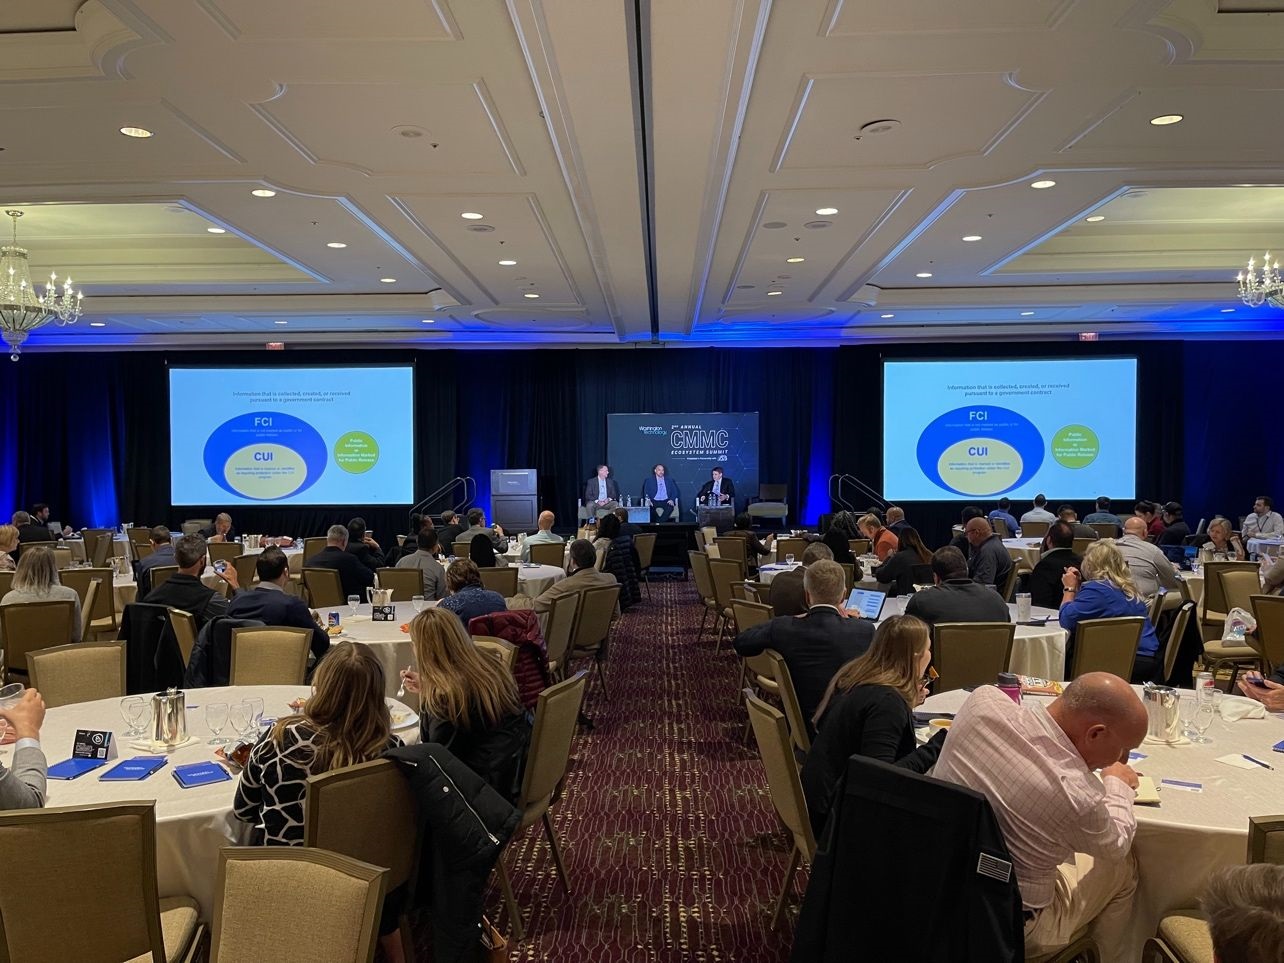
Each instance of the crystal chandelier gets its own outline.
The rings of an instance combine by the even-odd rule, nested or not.
[[[1281,276],[1279,262],[1272,260],[1268,251],[1264,256],[1260,274],[1256,269],[1256,262],[1254,258],[1249,259],[1246,271],[1237,275],[1241,300],[1250,307],[1258,307],[1268,300],[1275,307],[1284,308],[1284,280]]]
[[[11,349],[10,359],[17,362],[21,346],[31,331],[53,320],[61,325],[75,322],[81,315],[83,294],[73,289],[70,277],[62,281],[61,291],[57,285],[57,275],[52,273],[43,293],[39,293],[31,279],[27,250],[17,245],[17,223],[23,212],[7,209],[4,213],[13,219],[13,244],[0,246],[0,334]]]

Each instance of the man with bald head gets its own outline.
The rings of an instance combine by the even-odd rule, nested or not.
[[[964,533],[970,548],[968,563],[968,574],[975,582],[985,585],[996,585],[1001,591],[1014,564],[1000,536],[995,534],[988,520],[983,517],[969,519],[965,526]]]
[[[548,543],[564,543],[563,537],[553,533],[552,529],[555,522],[555,516],[553,512],[544,509],[539,515],[537,521],[538,531],[526,538],[522,549],[521,558],[523,562],[528,562],[530,558],[530,548],[531,544]]]
[[[1147,734],[1147,712],[1125,679],[1096,671],[1079,677],[1050,705],[1034,700],[1020,706],[994,686],[981,686],[968,699],[956,717],[931,775],[984,793],[993,808],[1013,862],[1025,913],[1025,948],[1028,956],[1050,954],[1068,945],[1077,933],[1088,926],[1106,961],[1130,959],[1125,936],[1137,879],[1131,848],[1136,828],[1133,804],[1138,775],[1127,765],[1128,755]]]
[[[1149,600],[1162,588],[1175,592],[1181,587],[1171,562],[1157,546],[1147,540],[1147,524],[1140,516],[1132,515],[1123,522],[1124,535],[1115,542],[1127,565],[1140,593]]]

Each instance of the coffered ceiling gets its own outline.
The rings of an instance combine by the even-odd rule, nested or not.
[[[330,0],[11,0],[0,12],[0,206],[23,210],[20,232],[39,278],[56,269],[84,286],[88,314],[76,326],[42,328],[29,348],[74,345],[215,348],[285,340],[288,345],[412,344],[843,343],[855,340],[1024,339],[1078,336],[1276,337],[1284,311],[1239,305],[1233,276],[1249,256],[1284,243],[1283,4],[1254,0],[576,0],[384,0],[357,6]]]

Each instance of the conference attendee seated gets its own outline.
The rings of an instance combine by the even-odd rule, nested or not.
[[[443,526],[438,532],[438,541],[443,551],[447,553],[451,551],[454,542],[460,540],[460,536],[467,528],[466,522],[462,520],[458,514],[449,510],[441,514]]]
[[[7,708],[0,708],[0,719],[7,723],[14,739],[14,749],[10,768],[0,762],[0,810],[7,810],[43,807],[46,795],[47,760],[40,745],[40,731],[45,715],[46,707],[38,691],[27,687],[18,701]],[[15,867],[8,867],[11,874]]]
[[[1147,540],[1147,524],[1143,517],[1134,514],[1124,521],[1124,535],[1114,543],[1123,557],[1138,591],[1146,599],[1153,598],[1162,588],[1168,591],[1180,591],[1180,584],[1171,562],[1161,549]]]
[[[1067,668],[1072,664],[1075,629],[1083,620],[1139,615],[1145,619],[1138,647],[1132,677],[1133,682],[1157,681],[1157,676],[1162,674],[1162,657],[1158,638],[1149,620],[1146,602],[1133,581],[1130,572],[1113,540],[1106,539],[1093,543],[1083,555],[1082,569],[1068,568],[1063,574],[1063,596],[1060,604],[1059,623],[1070,635],[1066,655]]]
[[[859,519],[858,526],[863,537],[869,539],[871,546],[871,550],[877,557],[880,562],[885,561],[888,556],[898,548],[897,535],[883,526],[877,515],[868,512]]]
[[[1122,527],[1122,520],[1112,512],[1110,497],[1101,496],[1096,499],[1094,511],[1085,517],[1084,523],[1088,525],[1099,524],[1111,524],[1118,527]]]
[[[1217,516],[1208,525],[1207,531],[1208,539],[1203,545],[1203,549],[1216,555],[1222,555],[1227,560],[1244,560],[1248,557],[1241,539],[1233,534],[1230,521],[1225,518]]]
[[[402,557],[396,564],[396,568],[418,568],[422,572],[424,600],[439,601],[445,596],[445,570],[437,558],[438,538],[437,532],[430,527],[420,531],[417,537],[414,551],[409,555]]]
[[[656,464],[653,468],[653,474],[645,479],[642,486],[642,496],[644,503],[651,508],[651,518],[653,522],[669,522],[679,520],[681,512],[680,503],[680,491],[676,482],[667,475],[666,467],[662,464]]]
[[[486,534],[490,540],[496,553],[503,553],[508,549],[509,539],[504,536],[503,529],[497,524],[489,527],[485,526],[485,514],[480,508],[471,508],[467,514],[468,527],[455,539],[462,542],[470,542],[478,534]]]
[[[599,464],[595,470],[595,474],[586,481],[582,499],[584,505],[592,507],[599,511],[611,511],[619,506],[619,492],[618,483],[610,475],[610,467],[605,464]]]
[[[204,527],[197,532],[208,542],[233,542],[237,540],[238,536],[233,524],[231,516],[226,513],[219,513],[211,524]]]
[[[523,562],[530,562],[530,546],[534,544],[557,543],[563,543],[565,538],[554,533],[552,529],[555,523],[555,514],[551,511],[545,510],[540,513],[537,520],[537,531],[526,538],[523,545],[521,556]]]
[[[1006,523],[1008,535],[1014,537],[1019,527],[1016,519],[1010,512],[1011,502],[1006,496],[999,499],[996,509],[991,510],[987,517],[993,528],[993,523],[997,518]]]
[[[1010,620],[1008,608],[1001,596],[993,588],[979,584],[969,577],[967,563],[960,550],[947,545],[933,553],[931,564],[935,585],[912,595],[906,604],[905,614],[913,615],[932,625],[951,622],[981,622],[992,621],[1005,622]]]
[[[138,597],[144,596],[151,590],[151,571],[158,566],[172,566],[177,564],[172,537],[168,527],[163,525],[153,527],[149,532],[149,542],[153,550],[148,556],[134,563]]]
[[[258,556],[255,567],[260,582],[252,589],[239,592],[231,599],[226,614],[233,619],[258,620],[269,626],[295,627],[312,630],[310,649],[315,659],[320,660],[330,649],[329,637],[305,602],[300,598],[287,594],[285,590],[290,578],[288,560],[281,548],[269,547]]]
[[[1040,492],[1034,497],[1032,509],[1023,514],[1020,519],[1020,523],[1032,522],[1042,522],[1050,524],[1058,519],[1047,508],[1047,498]]]
[[[60,529],[51,528],[52,514],[49,504],[41,502],[33,504],[30,513],[35,524],[41,525],[48,529],[59,539],[74,534],[72,529],[64,524]]]
[[[970,557],[972,548],[966,533],[967,525],[973,519],[978,518],[985,519],[985,514],[978,506],[970,505],[963,508],[960,515],[960,525],[952,537],[950,546],[959,550],[966,558]]]
[[[1278,963],[1284,943],[1284,866],[1272,862],[1222,868],[1213,874],[1200,901],[1200,907],[1208,923],[1215,963]]]
[[[17,527],[10,524],[0,525],[0,571],[13,571],[16,564],[15,554],[19,544],[19,535]]]
[[[566,577],[552,585],[534,599],[531,606],[536,613],[543,614],[550,612],[555,601],[562,597],[592,588],[618,585],[614,575],[596,569],[596,551],[592,543],[586,539],[577,539],[570,543]]]
[[[1278,666],[1272,676],[1264,678],[1259,672],[1249,671],[1237,681],[1237,687],[1242,694],[1263,704],[1269,712],[1284,712],[1284,665]]]
[[[765,540],[760,540],[753,530],[753,519],[749,514],[742,512],[735,517],[732,530],[723,537],[733,537],[741,539],[745,544],[746,570],[751,579],[757,576],[760,559],[771,552],[774,541],[774,534],[768,534]]]
[[[364,518],[354,517],[347,523],[348,535],[347,552],[352,555],[363,565],[375,573],[384,563],[384,557],[383,550],[367,529]]]
[[[431,520],[417,513],[412,513],[410,517],[410,529],[407,535],[398,543],[396,538],[386,551],[382,564],[386,567],[396,567],[400,560],[416,551],[418,534],[426,528],[432,529]]]
[[[494,547],[487,533],[482,532],[473,536],[469,543],[469,558],[479,569],[486,568],[507,567],[507,561],[497,559]]]
[[[1058,519],[1070,525],[1074,533],[1074,537],[1095,540],[1098,536],[1097,532],[1086,524],[1079,521],[1076,510],[1069,504],[1062,504],[1058,510]]]
[[[13,514],[11,521],[18,531],[18,539],[21,546],[28,543],[51,542],[56,540],[54,533],[46,526],[36,523],[30,514],[24,511],[18,511]]]
[[[930,569],[932,554],[914,528],[906,526],[900,530],[896,551],[891,554],[884,563],[874,568],[872,573],[879,584],[890,596],[907,595],[913,592],[915,581],[926,582],[931,576],[923,571],[925,567]],[[773,578],[772,589],[774,594],[776,582]]]
[[[1072,551],[1074,537],[1073,528],[1065,522],[1057,521],[1049,529],[1042,543],[1042,550],[1039,560],[1026,580],[1026,591],[1030,594],[1032,606],[1055,609],[1060,606],[1062,597],[1062,575],[1068,567],[1078,568],[1082,559]]]
[[[620,534],[632,538],[643,531],[636,525],[629,521],[629,513],[627,509],[623,508],[617,508],[613,513],[620,522]]]
[[[71,642],[81,642],[81,600],[75,589],[61,585],[52,548],[42,545],[35,545],[24,550],[16,566],[10,589],[0,600],[0,606],[34,602],[73,601],[72,635]],[[0,648],[4,640],[0,638]]]
[[[734,508],[735,489],[733,480],[726,477],[722,468],[715,466],[711,471],[710,480],[706,481],[699,491],[696,499],[700,504],[714,506],[729,506]]]
[[[594,543],[595,551],[600,550],[604,552],[603,571],[613,576],[621,587],[619,603],[621,612],[641,601],[640,578],[640,564],[636,549],[631,538],[620,533],[619,519],[614,513],[603,515],[598,524],[598,537]]]
[[[1263,495],[1256,497],[1252,512],[1244,520],[1241,531],[1244,539],[1255,538],[1274,538],[1284,536],[1284,517],[1273,511],[1273,500],[1270,496]]]
[[[980,686],[958,711],[931,775],[985,794],[993,810],[1013,864],[1025,914],[1024,938],[1027,958],[1050,954],[1068,945],[1085,927],[1108,963],[1136,963],[1125,951],[1138,874],[1131,850],[1136,828],[1133,799],[1138,775],[1123,761],[1147,734],[1147,714],[1139,698],[1125,681],[1106,673],[1088,673],[1068,685],[1062,695],[1048,705],[1032,700],[1020,706],[995,686]]]
[[[833,560],[833,554],[829,547],[821,541],[808,544],[802,555],[800,567],[778,573],[770,583],[770,602],[775,616],[790,616],[807,614],[808,609],[804,589],[805,571],[814,563],[821,560]]]
[[[891,616],[878,626],[867,654],[839,668],[822,699],[814,720],[818,733],[800,773],[812,827],[819,838],[827,820],[835,788],[851,755],[861,755],[923,774],[935,763],[947,732],[942,729],[923,747],[916,747],[913,711],[927,696],[926,673],[932,659],[929,626],[913,616]]]
[[[1134,516],[1142,519],[1146,525],[1146,536],[1151,542],[1155,542],[1164,530],[1164,523],[1156,503],[1152,501],[1143,500],[1136,502],[1134,508]]]
[[[742,631],[735,641],[735,649],[741,657],[757,655],[769,648],[778,652],[787,664],[809,731],[814,731],[812,720],[830,681],[842,666],[866,653],[873,639],[874,627],[871,622],[845,610],[846,580],[841,564],[821,559],[809,566],[804,577],[804,590],[808,606],[807,614],[800,617],[777,617]]]
[[[841,564],[851,564],[855,566],[855,578],[859,580],[863,573],[859,560],[853,555],[850,545],[851,540],[862,538],[858,522],[859,516],[849,511],[841,511],[834,514],[821,540],[831,551],[833,560]]]
[[[305,807],[308,777],[378,759],[389,749],[403,745],[401,739],[392,733],[383,668],[369,645],[345,642],[337,644],[316,670],[312,692],[299,713],[283,715],[255,745],[237,784],[233,810],[237,819],[251,826],[251,844],[297,846],[304,843]],[[405,960],[395,913],[384,913],[380,936],[381,946],[390,962]]]
[[[1001,537],[993,533],[988,521],[983,518],[974,518],[965,526],[965,535],[971,547],[971,552],[968,561],[968,574],[975,581],[983,585],[992,585],[1002,590],[1014,563]]]
[[[179,570],[141,599],[142,602],[176,608],[191,613],[196,620],[198,631],[214,618],[227,615],[229,601],[222,593],[206,586],[202,581],[207,559],[207,542],[201,535],[191,534],[180,537],[174,547],[175,561]],[[229,564],[225,570],[217,575],[231,586],[234,592],[240,590],[235,567]]]
[[[469,559],[456,559],[446,570],[447,595],[437,607],[454,613],[466,628],[470,620],[477,616],[506,610],[507,606],[503,596],[482,586],[478,566]]]
[[[327,531],[326,547],[303,562],[303,568],[323,568],[337,571],[340,578],[341,590],[345,597],[357,595],[364,601],[366,597],[365,589],[374,585],[375,572],[363,563],[354,555],[348,552],[349,529],[342,525],[333,525]]]
[[[530,721],[522,704],[512,670],[485,651],[480,650],[456,617],[438,608],[421,611],[409,624],[417,670],[403,670],[401,674],[407,692],[420,694],[420,742],[441,744],[509,801],[515,800],[520,789],[520,774],[531,730]]]
[[[1173,501],[1169,501],[1162,507],[1162,516],[1164,527],[1163,533],[1158,536],[1156,543],[1161,546],[1184,546],[1186,539],[1191,533],[1188,525],[1184,519],[1183,509],[1180,503]]]
[[[885,515],[887,528],[899,535],[901,530],[907,526],[904,510],[896,506],[889,506],[886,511]]]

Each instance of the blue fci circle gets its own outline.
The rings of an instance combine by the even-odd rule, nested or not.
[[[945,490],[967,497],[997,495],[1016,489],[1031,479],[1041,466],[1044,456],[1044,442],[1038,430],[1031,421],[1016,411],[991,405],[972,405],[951,410],[939,416],[924,429],[917,443],[916,454],[920,468],[927,477]],[[971,441],[977,442],[976,450],[984,452],[988,441],[1011,450],[1020,461],[1020,471],[1014,474],[995,472],[992,492],[974,484],[972,491],[962,491],[943,477],[940,468],[943,456],[955,447]]]
[[[279,412],[262,411],[241,414],[223,423],[211,433],[204,447],[203,460],[208,477],[230,494],[242,498],[271,501],[298,494],[313,485],[322,475],[328,464],[327,446],[320,433],[311,425],[295,416]],[[227,478],[229,460],[236,454],[256,445],[268,446],[277,451],[286,450],[303,463],[304,470],[296,486],[287,491],[278,491],[271,497],[264,497],[245,490],[238,490]]]

